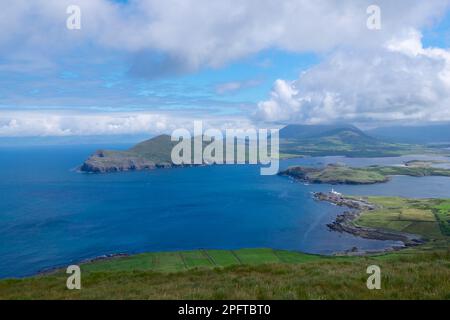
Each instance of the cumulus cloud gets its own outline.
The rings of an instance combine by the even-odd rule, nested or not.
[[[377,1],[382,13],[382,29],[375,33],[366,28],[366,9],[373,1],[335,0],[287,0],[283,1],[271,0],[221,1],[199,0],[136,0],[123,4],[107,0],[15,0],[2,7],[2,18],[0,22],[0,48],[4,54],[17,54],[21,51],[45,55],[61,54],[68,50],[77,50],[83,43],[136,54],[132,71],[140,75],[153,77],[160,73],[164,75],[194,71],[202,67],[217,67],[268,48],[275,48],[300,52],[308,51],[321,52],[344,46],[375,46],[401,31],[407,26],[419,29],[440,15],[449,4],[450,0],[399,0],[395,1],[383,0]],[[75,31],[65,29],[66,7],[73,4],[80,5],[82,14],[82,29]],[[159,59],[155,60],[155,53],[163,56]]]
[[[450,51],[438,48],[424,48],[421,41],[421,34],[415,30],[410,30],[404,34],[396,36],[385,43],[382,48],[367,50],[338,51],[316,66],[303,73],[296,81],[277,80],[268,100],[258,103],[257,117],[266,121],[273,121],[311,123],[342,122],[363,123],[405,122],[410,123],[428,121],[450,121]]]
[[[84,113],[69,111],[9,111],[5,110],[0,112],[0,137],[55,136],[79,136],[102,135],[137,134],[152,134],[169,133],[178,128],[192,129],[194,121],[200,119],[194,115],[186,114],[181,114],[138,112],[94,112]],[[252,122],[245,118],[233,117],[219,118],[221,117],[205,117],[201,119],[204,123],[205,128],[213,127],[221,129],[232,128],[249,128],[253,127]]]

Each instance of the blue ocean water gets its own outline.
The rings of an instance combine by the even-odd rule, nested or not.
[[[1,147],[0,155],[0,278],[28,276],[48,268],[66,265],[106,254],[207,248],[226,249],[266,247],[327,254],[356,246],[361,249],[380,249],[393,244],[392,242],[368,240],[329,231],[326,226],[343,209],[324,203],[318,203],[312,199],[311,192],[331,190],[329,185],[303,185],[283,176],[260,176],[258,167],[249,165],[215,166],[107,174],[83,174],[73,170],[99,146],[86,146],[20,147]],[[450,178],[420,178],[396,177],[387,184],[367,186],[339,186],[339,191],[351,194],[372,194],[420,197],[450,197]],[[339,157],[324,157],[287,160],[282,162],[282,167],[295,164],[317,165],[337,161],[357,165],[380,163],[397,164],[409,158],[351,159]]]

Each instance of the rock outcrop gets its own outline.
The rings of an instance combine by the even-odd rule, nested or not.
[[[109,172],[128,171],[137,170],[154,169],[158,166],[154,162],[147,160],[144,158],[123,152],[110,152],[106,153],[102,150],[98,150],[92,155],[84,162],[80,168],[80,170],[84,172],[101,173]]]

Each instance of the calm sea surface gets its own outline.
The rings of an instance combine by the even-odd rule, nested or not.
[[[260,176],[258,167],[245,165],[204,167],[107,174],[80,174],[73,169],[99,146],[59,146],[55,147],[1,147],[0,155],[0,278],[28,276],[47,268],[66,265],[106,254],[195,249],[202,248],[231,249],[255,247],[267,247],[325,254],[346,250],[354,246],[363,249],[381,249],[394,243],[362,239],[348,235],[328,231],[326,227],[342,209],[328,204],[315,202],[311,197],[312,191],[329,191],[330,185],[303,185],[283,176]],[[370,186],[338,186],[337,190],[349,194],[372,195],[393,195],[413,197],[450,197],[450,178],[432,177],[423,178],[395,177],[390,183]],[[333,162],[342,162],[354,166],[377,164],[398,164],[411,159],[425,159],[421,157],[350,159],[340,157],[322,157],[282,161],[282,167],[297,164],[320,165]]]

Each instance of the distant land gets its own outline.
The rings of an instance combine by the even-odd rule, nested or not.
[[[406,165],[404,166],[372,166],[360,168],[354,168],[343,165],[335,164],[331,164],[322,168],[295,166],[291,167],[279,173],[281,175],[289,176],[295,179],[311,183],[344,184],[371,184],[389,182],[390,176],[397,175],[403,175],[416,177],[433,176],[443,176],[450,177],[450,169],[436,168],[429,166]]]
[[[125,151],[105,150],[98,150],[85,161],[80,168],[81,171],[86,172],[102,173],[109,172],[126,171],[173,167],[174,166],[171,160],[171,151],[177,142],[172,142],[169,135],[161,135],[142,142]]]
[[[446,124],[414,126],[400,126],[380,127],[366,131],[366,132],[372,136],[394,142],[405,143],[427,144],[434,143],[444,143],[450,145],[450,124]]]
[[[394,240],[403,242],[406,247],[421,245],[428,242],[429,246],[447,248],[450,231],[449,199],[408,199],[396,197],[367,197],[347,196],[335,193],[318,193],[314,195],[317,200],[325,201],[351,209],[338,216],[335,221],[327,226],[333,231],[349,233],[363,238],[383,240]]]
[[[450,151],[439,147],[433,147],[417,144],[409,144],[388,142],[371,136],[354,126],[350,125],[288,125],[280,130],[280,158],[311,156],[336,156],[359,157],[387,157],[414,154],[432,154],[449,155]],[[171,151],[176,142],[172,142],[169,135],[161,135],[142,142],[127,150],[122,151],[108,150],[98,150],[81,165],[80,170],[84,172],[94,172],[98,173],[124,171],[142,170],[160,168],[168,168],[176,166],[171,162]]]
[[[410,154],[435,154],[450,153],[450,152],[437,147],[435,148],[428,146],[417,144],[413,144],[395,143],[369,135],[353,125],[288,125],[280,130],[280,154],[292,155],[315,156],[336,156],[359,157],[385,157],[398,156]]]

